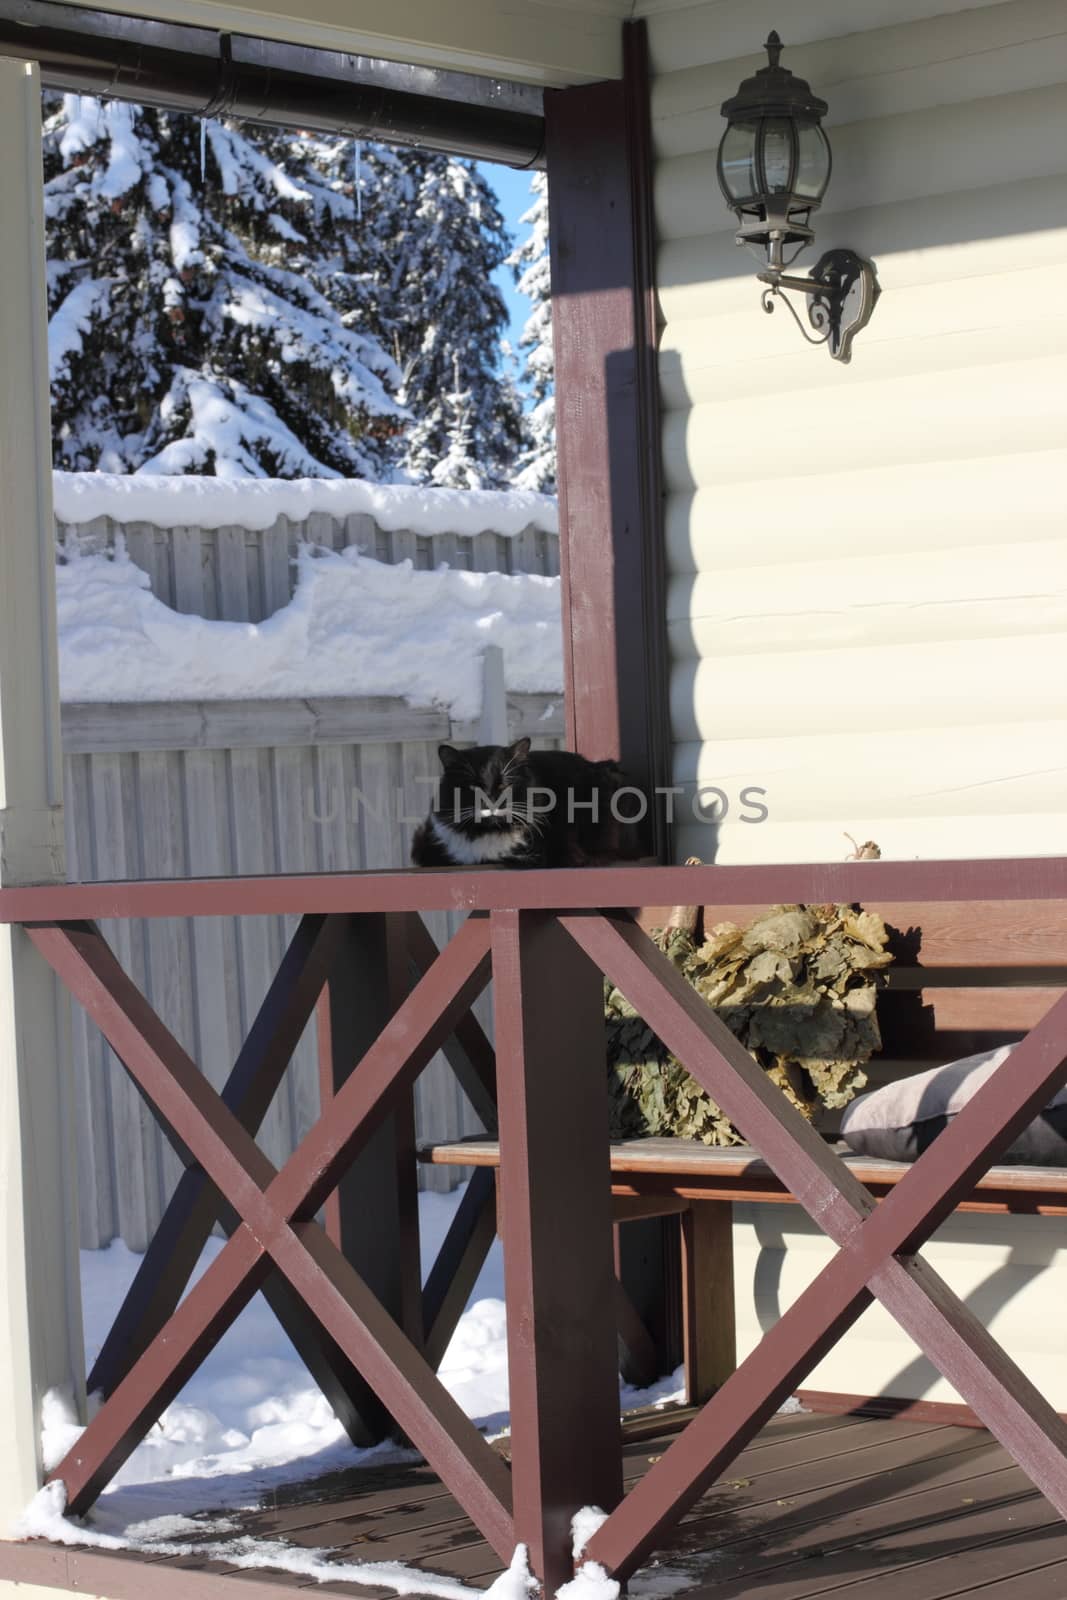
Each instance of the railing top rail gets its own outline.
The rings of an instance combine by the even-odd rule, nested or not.
[[[1067,857],[930,861],[701,866],[616,865],[611,867],[525,871],[498,868],[374,871],[354,873],[259,877],[228,877],[15,887],[0,889],[0,924],[140,917],[423,911],[576,910],[671,905],[861,902],[879,907],[900,903],[962,901],[1067,900]]]

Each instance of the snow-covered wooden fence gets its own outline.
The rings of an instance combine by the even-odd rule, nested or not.
[[[296,579],[294,559],[302,544],[338,551],[351,547],[379,561],[395,564],[409,559],[418,570],[431,570],[443,564],[470,571],[556,575],[559,571],[559,542],[553,503],[547,496],[415,490],[354,484],[317,484],[301,500],[293,495],[289,510],[267,518],[239,514],[262,485],[198,480],[105,479],[106,487],[96,487],[94,474],[57,474],[57,534],[60,546],[88,550],[113,548],[121,536],[133,561],[149,575],[154,595],[175,610],[214,619],[262,621],[292,597]],[[479,525],[495,517],[505,531]],[[264,506],[277,503],[277,495],[260,495]],[[296,487],[270,484],[272,490]]]
[[[340,870],[404,864],[415,818],[425,812],[428,790],[418,780],[437,771],[437,743],[475,738],[475,729],[437,712],[381,700],[327,700],[320,703],[278,701],[65,706],[63,714],[69,873],[80,881]],[[222,1086],[294,926],[279,918],[128,921],[105,927],[122,961],[175,1034],[217,1086]],[[117,1236],[143,1250],[179,1172],[177,1159],[98,1033],[75,1007],[74,1028],[82,1243],[94,1248]],[[281,1162],[318,1115],[314,1023],[298,1047],[297,1061],[264,1124],[260,1141],[273,1161]],[[442,1057],[419,1080],[415,1105],[421,1134],[435,1140],[457,1138],[480,1127]],[[539,747],[559,742],[563,705],[545,696],[512,695],[508,706],[511,737],[530,731]],[[427,917],[439,941],[452,929],[447,916]]]
[[[415,821],[427,808],[426,779],[438,770],[437,744],[481,738],[479,720],[460,720],[439,708],[417,708],[396,697],[324,695],[320,698],[65,702],[62,715],[69,875],[81,881],[342,870],[404,865]],[[355,542],[377,558],[549,573],[558,565],[551,529],[453,534],[367,527],[365,511],[336,516],[314,510],[301,521],[278,515],[265,528],[169,526],[106,515],[58,523],[61,547],[69,539],[81,550],[112,547],[121,530],[130,556],[149,574],[154,594],[174,608],[222,619],[256,621],[287,603],[291,593],[292,556],[301,537],[335,549]],[[128,921],[105,929],[125,967],[216,1086],[226,1077],[294,925],[275,918]],[[98,1033],[75,1007],[74,1031],[82,1244],[94,1248],[120,1236],[133,1249],[144,1249],[180,1170],[177,1159]],[[298,1047],[296,1061],[264,1124],[260,1142],[273,1161],[283,1161],[317,1116],[318,1090],[313,1022]],[[506,703],[485,707],[481,726],[530,735],[539,747],[559,744],[563,730],[562,695],[505,692],[499,652],[492,651],[485,680]],[[476,1131],[479,1126],[443,1058],[436,1058],[419,1080],[415,1107],[421,1136],[440,1141]],[[451,931],[448,917],[426,918],[439,940]],[[429,1183],[449,1184],[446,1170],[429,1169]]]
[[[382,528],[366,513],[339,518],[317,512],[300,524],[283,517],[267,529],[245,529],[238,526],[160,528],[144,522],[118,523],[102,516],[86,524],[56,523],[61,546],[76,542],[80,549],[112,549],[121,534],[132,560],[148,574],[154,594],[177,611],[230,620],[262,621],[292,596],[296,582],[295,554],[302,543],[340,551],[351,546],[382,562],[395,563],[410,559],[418,570],[431,570],[446,562],[450,567],[483,572],[529,572],[555,576],[559,571],[559,536],[531,525],[512,538],[487,531],[474,535],[448,534],[421,535],[411,530]]]

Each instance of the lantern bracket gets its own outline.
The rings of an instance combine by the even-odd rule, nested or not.
[[[763,292],[762,303],[765,311],[774,312],[776,298],[782,298],[808,342],[827,345],[832,358],[847,363],[850,359],[853,338],[869,321],[880,292],[874,265],[847,248],[837,248],[824,253],[817,263],[810,277],[794,276],[773,268],[758,274],[758,280],[768,286]],[[795,308],[786,296],[786,291],[799,292],[809,298],[808,320],[821,336],[813,338],[806,330]]]

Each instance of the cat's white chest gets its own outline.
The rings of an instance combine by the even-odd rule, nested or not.
[[[434,815],[432,822],[434,832],[441,845],[461,864],[484,864],[508,858],[526,842],[526,829],[520,824],[516,824],[510,829],[495,831],[473,839],[453,830]]]

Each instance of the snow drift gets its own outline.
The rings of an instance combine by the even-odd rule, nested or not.
[[[53,476],[55,513],[60,522],[77,525],[104,516],[118,522],[145,522],[161,527],[197,527],[208,530],[231,525],[259,531],[270,527],[282,516],[297,524],[320,512],[339,519],[356,513],[369,513],[384,531],[409,530],[426,537],[446,533],[473,536],[488,530],[512,538],[531,526],[552,533],[558,532],[558,508],[554,496],[522,490],[473,490],[378,484],[362,480],[309,478],[288,480],[56,471]]]
[[[224,622],[176,612],[153,596],[147,575],[120,549],[113,555],[72,553],[56,571],[61,696],[65,701],[141,701],[347,696],[400,696],[417,706],[445,705],[458,720],[478,716],[482,698],[482,657],[487,644],[502,647],[507,687],[519,691],[559,691],[563,682],[559,579],[548,577],[449,570],[415,571],[410,561],[391,566],[361,556],[353,547],[339,554],[305,547],[298,557],[298,580],[294,598],[262,623]]]

